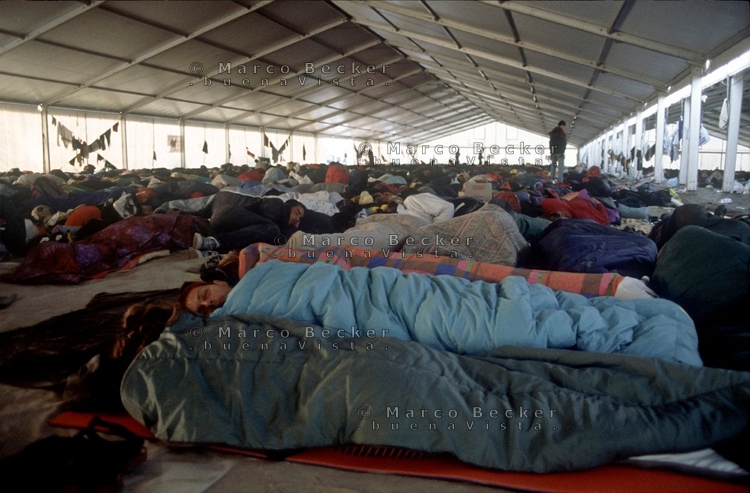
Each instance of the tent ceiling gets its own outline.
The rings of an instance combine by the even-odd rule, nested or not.
[[[750,15],[747,2],[660,1],[558,2],[457,1],[247,0],[200,2],[123,1],[111,2],[0,2],[0,81],[3,101],[129,114],[268,127],[288,131],[326,133],[362,139],[396,140],[414,144],[496,120],[536,133],[545,134],[561,119],[568,121],[570,142],[580,146],[687,76],[692,66],[699,66],[750,36]],[[706,103],[706,116],[715,113],[723,98],[712,95]],[[202,68],[200,76],[190,72],[198,62]],[[306,64],[313,64],[315,73],[305,73]],[[333,73],[322,73],[325,65],[330,65]],[[231,73],[219,70],[231,63]]]

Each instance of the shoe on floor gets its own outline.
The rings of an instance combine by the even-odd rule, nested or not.
[[[216,238],[209,236],[203,236],[197,232],[194,234],[192,247],[196,250],[217,250],[219,246],[219,242]]]
[[[217,251],[201,250],[196,249],[192,247],[188,249],[188,258],[190,259],[215,257],[219,259],[222,257]]]

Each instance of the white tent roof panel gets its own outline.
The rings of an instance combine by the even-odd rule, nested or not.
[[[5,2],[2,9],[3,14],[2,19],[2,28],[9,31],[19,33],[28,33],[39,27],[54,21],[60,17],[69,15],[79,10],[82,4],[75,2]]]
[[[34,105],[41,103],[45,100],[46,95],[56,93],[67,89],[72,86],[46,81],[35,80],[28,78],[23,78],[24,84],[19,84],[20,77],[4,75],[0,72],[0,87],[2,87],[2,98],[7,101],[22,101]]]
[[[90,88],[86,88],[78,92],[72,97],[67,100],[72,106],[83,109],[92,110],[104,110],[114,112],[119,112],[120,108],[129,106],[141,100],[143,96],[117,92],[107,91]]]
[[[8,72],[19,76],[18,83],[22,83],[24,77],[37,77],[55,81],[69,82],[79,84],[91,78],[116,66],[118,62],[101,56],[83,55],[77,51],[33,41],[24,44],[0,57],[0,72]]]
[[[514,13],[512,17],[521,39],[534,47],[543,47],[544,49],[557,51],[564,55],[573,56],[590,60],[597,60],[605,44],[605,38],[569,27],[518,13]],[[608,2],[585,2],[594,6]],[[536,51],[530,48],[529,52]],[[575,2],[565,2],[566,4]]]
[[[450,31],[458,42],[459,46],[472,50],[468,53],[472,54],[475,49],[487,53],[492,53],[497,56],[504,57],[514,60],[518,59],[518,48],[511,44],[501,42],[495,39],[465,31],[456,29],[450,29]],[[455,51],[452,55],[465,56],[459,51]]]
[[[621,26],[622,31],[657,41],[662,40],[668,44],[707,55],[736,33],[748,28],[748,2],[738,1],[712,2],[698,2],[694,0],[682,1],[671,0],[659,2],[658,9],[633,8]],[[697,15],[697,10],[702,10],[702,13]]]
[[[512,30],[507,21],[504,17],[498,17],[494,6],[479,2],[438,2],[429,3],[431,9],[442,19],[459,22],[463,24],[468,24],[467,20],[471,20],[471,22],[477,29],[484,30],[493,31],[502,36],[513,36]]]
[[[325,120],[325,118],[338,113],[335,109],[324,107],[317,107],[313,109],[302,114],[298,115],[301,119],[312,120]]]
[[[223,49],[210,45],[198,40],[186,40],[180,44],[149,58],[146,63],[149,66],[178,71],[185,74],[187,76],[191,74],[187,71],[193,62],[198,61],[202,64],[207,75],[217,72],[219,67],[218,64],[232,62],[236,60],[241,60],[241,56]]]
[[[667,87],[685,79],[691,66],[703,67],[706,60],[740,43],[750,48],[750,10],[747,2],[660,1],[558,2],[447,1],[245,0],[202,2],[0,2],[0,81],[3,85],[2,101],[66,108],[97,109],[140,115],[243,124],[335,134],[374,135],[387,140],[447,133],[494,119],[543,135],[561,118],[571,123],[570,143],[579,145],[667,91]],[[350,66],[340,79],[349,78],[352,64],[389,66],[384,73],[357,76],[355,86],[332,87],[329,80],[337,75],[321,73],[321,64]],[[291,72],[304,70],[306,63],[314,63],[322,83],[300,84],[292,73],[286,86],[279,84],[281,64],[291,66]],[[236,64],[274,66],[277,74],[238,74]],[[233,64],[233,74],[219,73],[219,64]],[[190,73],[193,63],[200,63],[204,71]],[[203,76],[213,79],[212,86],[203,86]],[[232,87],[222,85],[224,77],[231,78]],[[367,78],[380,86],[365,86]],[[384,104],[368,104],[371,98]]]
[[[175,32],[187,34],[197,30],[204,26],[218,21],[232,14],[247,11],[241,6],[231,2],[211,2],[177,1],[164,2],[160,1],[130,2],[118,2],[106,2],[99,8],[135,19],[140,19],[146,25],[168,29]]]
[[[594,2],[586,0],[572,0],[563,2],[533,2],[535,9],[556,13],[562,16],[566,16],[582,20],[595,25],[604,26],[609,26],[616,18],[622,6],[622,2]]]
[[[588,85],[591,78],[594,72],[593,68],[563,60],[559,58],[526,50],[526,57],[527,61],[530,66],[529,71],[533,77],[550,74],[563,78],[568,78],[577,85],[584,87]],[[551,71],[544,67],[551,67],[554,66],[554,71]]]
[[[346,17],[340,11],[327,2],[299,0],[288,0],[284,1],[271,3],[262,9],[262,15],[275,20],[294,31],[302,33],[315,30],[331,23],[334,18],[343,19]]]
[[[231,107],[253,112],[257,111],[261,108],[273,108],[280,105],[283,105],[286,100],[283,98],[262,92],[253,93],[253,97],[242,98],[231,102]]]
[[[224,108],[213,108],[208,110],[201,113],[199,118],[203,120],[212,121],[221,123],[241,117],[246,113],[241,110],[235,110]]]
[[[177,118],[180,116],[203,108],[204,106],[184,101],[181,101],[170,98],[162,98],[138,108],[138,113],[145,115],[152,115],[173,118]]]
[[[140,23],[101,9],[96,9],[89,12],[84,16],[79,16],[40,36],[38,40],[83,51],[91,51],[122,59],[131,59],[148,50],[153,46],[157,46],[174,38],[173,34],[158,29],[146,28]]]
[[[113,90],[127,92],[135,92],[146,95],[155,94],[162,90],[175,80],[173,72],[147,67],[143,65],[137,65],[121,71],[96,83],[96,86]]]
[[[675,57],[658,53],[636,46],[619,43],[614,43],[607,58],[608,65],[619,67],[624,67],[635,74],[639,74],[645,77],[654,78],[660,80],[668,80],[672,74],[679,73],[689,68],[688,64],[685,60]]]

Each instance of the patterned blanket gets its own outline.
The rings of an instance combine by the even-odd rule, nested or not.
[[[374,268],[382,266],[395,268],[405,272],[411,272],[458,277],[473,281],[478,280],[497,282],[509,276],[521,276],[531,284],[542,284],[554,289],[583,295],[587,297],[602,296],[614,296],[618,286],[625,277],[615,273],[595,274],[575,273],[516,268],[500,265],[433,255],[406,254],[358,248],[330,246],[308,251],[290,249],[285,246],[277,246],[258,242],[240,251],[239,277],[241,277],[257,264],[274,260],[311,264],[318,262],[322,262],[338,265],[346,270],[356,267]]]

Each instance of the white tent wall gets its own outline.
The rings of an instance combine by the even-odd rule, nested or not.
[[[451,152],[451,146],[457,146],[460,151],[460,163],[479,164],[478,150],[483,148],[483,160],[490,158],[490,164],[498,164],[517,165],[521,164],[545,166],[549,166],[549,137],[536,134],[501,123],[493,122],[485,125],[453,134],[420,144],[428,146],[423,150],[420,146],[417,155],[418,159],[427,162],[434,158],[439,163],[447,163],[449,159],[455,159],[455,152]],[[566,158],[565,162],[567,167],[571,167],[577,164],[577,157],[578,149],[569,143],[565,154]]]
[[[114,131],[114,126],[120,122],[120,118],[117,114],[86,111],[78,111],[59,108],[49,108],[48,115],[50,169],[60,169],[67,172],[79,172],[86,164],[91,164],[100,169],[104,164],[105,159],[118,168],[123,167],[123,158],[121,137],[119,133]],[[66,146],[63,137],[64,128],[72,132],[72,136],[87,145],[92,145],[106,133],[109,137],[109,141],[106,145],[106,149],[94,150],[80,161],[74,161],[71,165],[71,160],[75,159],[77,152],[70,143]],[[19,143],[24,141],[23,134],[19,134]],[[41,123],[37,129],[37,133],[41,133]],[[54,118],[57,125],[52,124]]]
[[[226,135],[223,125],[206,123],[186,122],[184,139],[183,143],[185,156],[185,168],[197,168],[204,166],[209,168],[218,167],[227,162]],[[209,152],[204,152],[204,144],[206,150]]]
[[[256,159],[262,157],[262,138],[260,129],[238,126],[229,126],[229,142],[231,153],[230,162],[234,165],[240,166],[245,165],[254,166]],[[248,154],[248,152],[252,153],[255,157]]]
[[[226,162],[226,131],[224,125],[198,122],[186,122],[184,141],[180,141],[180,120],[129,116],[125,119],[127,130],[127,168],[134,169],[160,167],[172,169],[181,167],[181,153],[184,146],[186,168],[217,167]],[[418,145],[416,158],[427,163],[434,158],[439,163],[446,163],[455,156],[448,149],[457,145],[461,153],[461,161],[479,164],[475,145],[484,145],[483,159],[490,157],[493,164],[518,164],[521,157],[525,163],[548,165],[548,138],[501,123],[494,122],[477,128],[463,131],[426,142],[401,142],[400,153],[390,152],[398,142],[370,142],[376,157],[385,156],[390,160],[399,159],[401,163],[408,163],[412,158],[405,152],[408,144]],[[271,158],[271,147],[263,148],[263,131],[278,149],[289,137],[289,144],[280,158],[280,163],[291,161],[309,163],[333,160],[355,164],[354,146],[364,141],[305,133],[290,133],[286,131],[231,125],[229,129],[230,161],[236,165],[254,165],[254,159],[247,152]],[[50,168],[71,172],[81,171],[79,164],[69,165],[76,154],[71,145],[65,147],[63,140],[58,138],[59,127],[52,124],[52,117],[80,140],[90,143],[109,130],[110,138],[107,149],[94,151],[82,164],[94,164],[99,170],[105,162],[96,160],[99,155],[119,168],[124,168],[121,127],[113,131],[114,126],[121,121],[117,114],[50,108],[48,114]],[[0,172],[15,168],[42,173],[44,145],[42,135],[43,113],[33,106],[17,104],[0,104]],[[726,150],[726,140],[712,136],[709,142],[699,149],[699,170],[723,169]],[[750,171],[750,148],[738,145],[736,171]],[[577,148],[569,145],[565,163],[570,167],[577,162]],[[655,144],[655,128],[644,131],[644,148]],[[666,154],[663,160],[663,169],[679,169],[681,158],[671,162]],[[617,154],[621,148],[622,126],[614,142],[614,150]],[[667,124],[667,137],[671,138],[678,125]],[[644,161],[644,167],[654,166],[654,158]],[[208,147],[209,154],[202,153],[204,140]],[[545,153],[538,155],[537,146],[543,146]],[[499,146],[499,152],[491,153],[492,145]],[[436,153],[441,145],[443,154]],[[307,158],[303,160],[303,145]],[[320,148],[320,156],[316,155],[316,148]]]
[[[157,152],[156,148],[155,129],[155,123],[153,119],[139,119],[132,117],[126,119],[127,133],[127,146],[128,168],[135,169],[148,169],[160,166],[160,160],[165,160],[166,156],[164,152]],[[154,161],[154,153],[158,160]]]
[[[5,104],[0,104],[0,173],[15,168],[39,172],[43,171],[42,114],[37,108],[29,105]]]
[[[177,121],[168,119],[156,119],[141,117],[133,117],[129,116],[126,120],[127,152],[128,159],[127,168],[132,169],[169,168],[181,168],[180,137],[180,127]],[[156,155],[156,161],[152,158]]]
[[[354,153],[354,144],[352,140],[347,138],[339,138],[325,135],[318,137],[318,157],[321,162],[337,161],[343,164],[350,165],[354,164],[356,160],[356,156]],[[386,154],[389,159],[391,158]]]
[[[317,162],[315,151],[316,146],[315,141],[315,137],[313,134],[305,133],[294,133],[292,138],[291,147],[291,160],[303,164]]]

